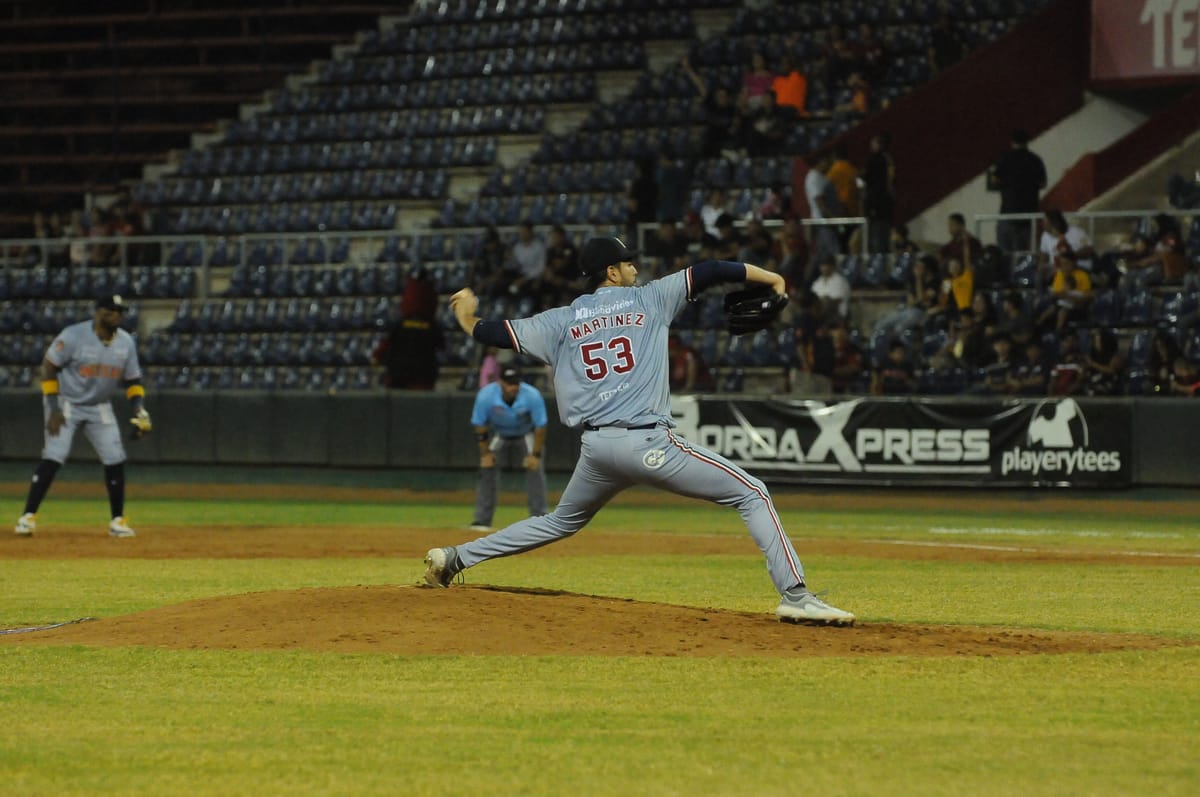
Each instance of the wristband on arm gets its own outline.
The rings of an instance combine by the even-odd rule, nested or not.
[[[128,387],[126,391],[126,396],[130,403],[135,414],[141,410],[144,402],[145,390],[141,384],[133,384]]]
[[[45,403],[51,412],[57,412],[60,410],[59,403],[59,385],[57,378],[42,380],[41,387]]]

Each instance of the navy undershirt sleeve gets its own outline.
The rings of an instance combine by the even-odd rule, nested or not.
[[[474,327],[472,335],[475,340],[485,345],[506,349],[514,349],[513,341],[503,321],[487,320],[480,320]]]
[[[706,260],[692,267],[692,277],[693,295],[697,295],[709,287],[720,284],[744,282],[746,278],[746,269],[744,263],[731,261]]]

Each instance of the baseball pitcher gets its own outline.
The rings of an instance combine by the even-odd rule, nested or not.
[[[682,307],[708,287],[724,283],[765,284],[782,297],[786,293],[783,277],[753,265],[726,261],[706,261],[636,288],[635,254],[619,238],[595,237],[586,242],[581,255],[581,267],[595,289],[567,306],[548,310],[526,319],[483,322],[477,314],[478,300],[469,288],[456,293],[450,301],[460,326],[482,344],[514,349],[552,365],[559,414],[565,426],[583,429],[581,456],[557,507],[552,514],[528,518],[489,535],[457,546],[431,549],[426,555],[424,581],[431,586],[448,586],[458,573],[481,562],[538,548],[578,532],[614,495],[635,484],[645,484],[736,508],[764,556],[770,577],[781,597],[775,613],[783,621],[851,625],[855,615],[822,602],[807,588],[804,571],[764,484],[724,458],[674,434],[669,401],[667,343],[669,324]]]

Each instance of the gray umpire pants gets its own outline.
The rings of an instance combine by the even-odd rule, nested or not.
[[[736,508],[766,560],[767,569],[778,592],[805,583],[802,566],[778,516],[764,484],[723,457],[674,435],[669,429],[660,427],[646,430],[607,428],[583,432],[580,459],[554,513],[523,520],[479,539],[457,546],[458,557],[465,568],[487,560],[529,551],[571,535],[583,528],[610,499],[629,486],[643,484]]]
[[[538,468],[534,470],[524,469],[523,458],[532,451],[532,434],[508,438],[495,435],[488,447],[495,456],[495,467],[479,469],[473,525],[491,526],[496,505],[500,468],[525,471],[528,512],[532,515],[544,515],[547,511],[547,493],[543,461],[539,461]]]

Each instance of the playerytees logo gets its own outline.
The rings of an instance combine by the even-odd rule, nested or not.
[[[1073,398],[1040,402],[1032,413],[1025,448],[1018,445],[1003,452],[1001,459],[1001,475],[1024,474],[1035,476],[1070,476],[1077,473],[1098,473],[1119,471],[1121,467],[1120,451],[1111,450],[1096,450],[1091,447],[1088,424],[1080,406]]]

